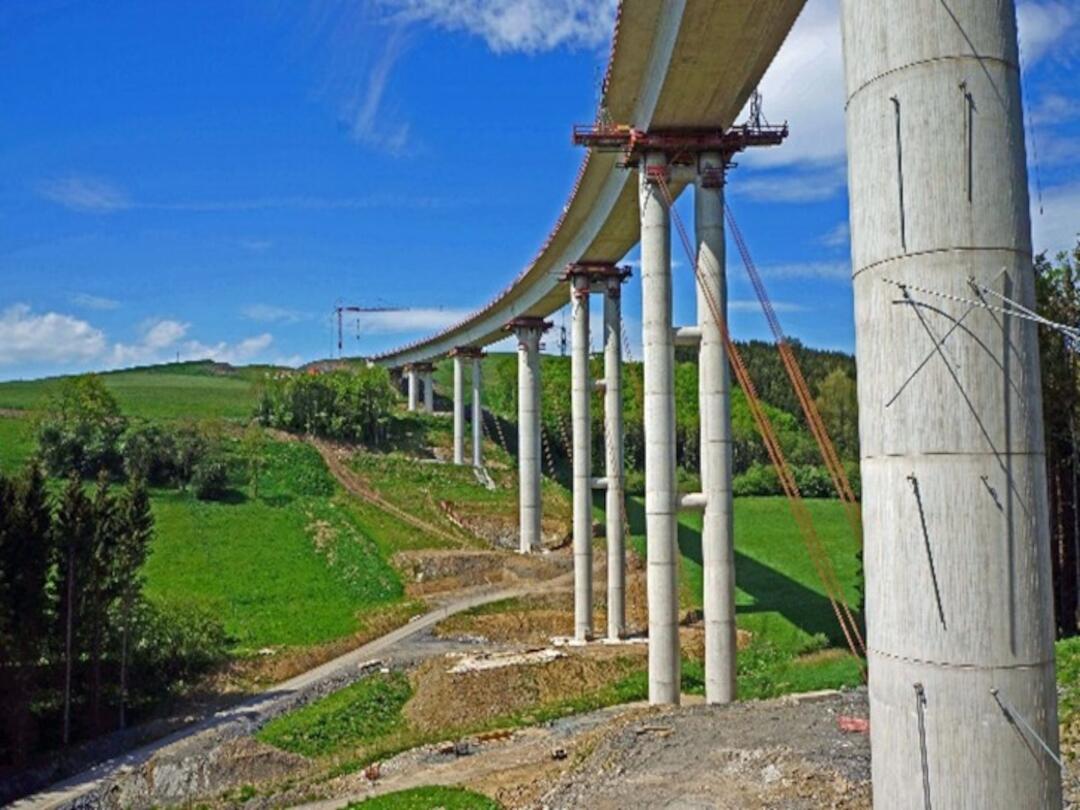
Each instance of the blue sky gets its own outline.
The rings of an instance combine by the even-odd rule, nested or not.
[[[349,323],[346,351],[371,354],[451,323],[498,291],[532,259],[566,198],[582,154],[568,143],[571,124],[591,120],[609,45],[613,4],[599,0],[188,0],[184,3],[137,0],[0,0],[0,347],[0,379],[211,356],[230,362],[301,362],[333,353],[330,311],[335,303],[410,307],[406,312],[366,318],[359,337]],[[842,68],[836,0],[811,0],[762,85],[768,118],[790,121],[793,135],[785,148],[742,159],[729,178],[729,197],[788,332],[812,345],[850,349],[853,341],[846,227]],[[1038,172],[1032,171],[1035,246],[1055,250],[1067,247],[1080,227],[1080,45],[1080,8],[1071,0],[1028,0],[1019,6],[1031,153],[1038,147]],[[734,252],[729,253],[733,327],[739,338],[766,335]],[[693,281],[684,260],[677,267],[677,318],[693,320]],[[637,341],[640,298],[632,280],[625,305],[631,339]]]

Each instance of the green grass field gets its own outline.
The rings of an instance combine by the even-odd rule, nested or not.
[[[298,710],[274,719],[258,732],[257,739],[283,749],[307,756],[317,756],[374,741],[402,725],[404,721],[401,711],[411,694],[408,678],[399,673],[371,675]]]
[[[844,647],[845,641],[824,590],[814,570],[785,498],[775,497],[735,498],[736,606],[738,627],[752,633],[755,646],[746,657],[749,668],[761,671],[764,680],[758,689],[749,670],[739,689],[764,697],[770,679],[785,692],[859,683],[859,664],[850,656],[798,656],[819,651],[824,646]],[[807,499],[806,504],[823,545],[844,588],[850,606],[858,606],[859,567],[853,540],[840,501]],[[678,517],[682,606],[699,609],[702,604],[703,574],[701,563],[701,513],[687,510]],[[644,520],[644,498],[629,497],[627,509],[634,547],[640,555],[645,553]]]
[[[247,367],[240,369],[225,369],[209,362],[172,364],[147,368],[104,373],[99,376],[116,399],[125,415],[150,419],[188,419],[220,418],[232,420],[246,420],[251,417],[257,402],[258,383],[270,369],[263,367]],[[41,380],[0,382],[0,409],[32,410],[41,407],[48,393],[57,386],[62,378],[50,378]]]
[[[157,531],[146,566],[147,592],[152,598],[198,603],[212,610],[223,621],[239,653],[267,646],[314,644],[356,632],[360,613],[366,608],[387,604],[401,598],[402,584],[371,537],[362,530],[350,510],[349,500],[330,476],[317,452],[306,444],[270,442],[268,452],[268,468],[262,477],[257,500],[237,490],[230,502],[201,502],[185,492],[156,490],[153,500]]]
[[[28,457],[32,454],[35,447],[35,442],[29,420],[20,418],[0,416],[0,473],[12,474],[19,471]]]
[[[382,795],[348,805],[347,810],[499,810],[503,805],[483,795],[457,787],[433,786],[425,786]]]

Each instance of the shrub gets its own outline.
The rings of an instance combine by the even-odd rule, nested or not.
[[[141,601],[135,611],[132,642],[132,681],[139,695],[148,701],[157,700],[163,693],[180,692],[195,678],[227,659],[229,640],[222,622],[213,612],[201,606],[185,602]]]
[[[305,432],[340,440],[374,444],[383,440],[396,396],[386,368],[371,366],[352,371],[338,371],[316,374],[291,374],[270,379],[263,393],[257,414],[262,424],[295,432]]]
[[[36,420],[36,431],[41,459],[50,473],[56,476],[65,476],[73,471],[84,477],[95,475],[103,469],[114,474],[121,470],[119,442],[127,424],[115,400],[98,377],[92,375],[64,378],[46,401],[41,413]]]
[[[150,484],[159,486],[173,482],[176,477],[176,447],[173,435],[164,428],[150,423],[140,422],[130,426],[124,434],[120,449],[124,472],[128,478],[143,480]]]
[[[771,465],[760,464],[754,463],[745,472],[734,477],[733,484],[733,494],[737,497],[779,495],[783,493],[776,471]]]
[[[213,458],[208,458],[199,461],[193,469],[190,484],[193,492],[199,500],[221,500],[228,491],[228,473],[226,464],[221,460]]]

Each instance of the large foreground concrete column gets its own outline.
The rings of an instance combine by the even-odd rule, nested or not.
[[[456,352],[453,357],[453,458],[454,464],[459,465],[464,464],[465,415],[464,392],[464,358]]]
[[[411,365],[406,368],[408,391],[408,411],[416,411],[418,408],[418,372],[416,368]]]
[[[672,329],[672,286],[670,256],[670,215],[660,189],[641,171],[639,193],[641,223],[641,258],[643,317],[644,410],[647,559],[647,591],[649,636],[648,663],[649,699],[651,704],[678,704],[680,697],[680,665],[678,623],[678,581],[676,536],[677,504],[675,466],[674,352]],[[665,167],[666,161],[662,155],[650,154],[646,158],[646,167]]]
[[[727,703],[735,699],[736,666],[735,587],[732,494],[732,458],[729,365],[722,330],[709,305],[711,300],[726,323],[727,305],[725,265],[723,175],[725,162],[720,154],[704,153],[699,158],[699,173],[695,190],[695,218],[699,269],[704,282],[697,285],[698,322],[701,332],[699,356],[699,399],[702,490],[706,498],[702,535],[702,560],[704,576],[705,685],[707,703]]]
[[[482,449],[483,435],[483,419],[481,389],[482,385],[481,374],[481,355],[478,354],[472,358],[472,427],[473,467],[481,467],[483,463]]]
[[[592,634],[592,477],[590,404],[592,389],[589,370],[589,315],[590,279],[586,272],[570,275],[571,337],[571,390],[573,531],[575,640],[587,641]]]
[[[518,341],[518,410],[519,504],[519,552],[526,553],[537,551],[541,546],[542,493],[541,488],[540,384],[539,343],[543,328],[542,323],[524,323],[515,327]]]
[[[622,361],[621,324],[621,277],[606,279],[604,295],[604,389],[606,502],[605,507],[608,585],[607,590],[607,637],[613,640],[621,638],[625,635],[625,559],[623,509],[624,487],[623,425],[621,372]]]
[[[968,279],[1033,308],[1035,300],[1014,4],[1011,0],[842,0],[861,447],[874,808],[1060,808],[1060,771],[1024,724],[1058,750],[1047,504],[1037,333],[1031,323],[921,291],[915,287],[970,299],[980,296]]]

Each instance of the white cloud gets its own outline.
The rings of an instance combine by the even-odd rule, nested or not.
[[[611,34],[617,4],[615,0],[381,0],[381,5],[390,11],[395,20],[406,22],[423,22],[451,31],[463,31],[483,39],[491,50],[497,53],[514,52],[536,53],[562,47],[594,47],[607,41]]]
[[[106,339],[104,333],[82,320],[70,316],[51,312],[36,315],[26,304],[16,304],[0,312],[0,366],[36,362],[63,364],[89,360],[99,356],[106,350]]]
[[[766,117],[774,124],[786,120],[790,123],[790,134],[783,146],[749,151],[738,159],[745,166],[775,166],[808,162],[829,164],[842,161],[845,155],[844,112],[844,82],[838,0],[809,0],[759,85]]]
[[[134,343],[116,343],[112,348],[106,361],[110,367],[119,367],[155,363],[169,358],[176,345],[188,332],[189,324],[169,319],[145,321],[140,328],[140,339]]]
[[[1044,190],[1042,208],[1043,214],[1039,213],[1039,203],[1036,197],[1032,195],[1032,229],[1033,247],[1036,252],[1046,251],[1051,257],[1060,251],[1070,250],[1076,246],[1080,232],[1080,181]]]
[[[74,305],[81,308],[100,311],[113,310],[119,308],[120,302],[109,298],[83,293],[74,293],[69,298],[70,302]]]
[[[392,334],[416,332],[442,329],[454,325],[470,315],[473,310],[430,308],[415,308],[396,311],[361,313],[357,319],[358,331],[362,334]]]
[[[41,197],[71,210],[90,213],[109,213],[130,208],[130,202],[122,190],[102,180],[84,176],[70,176],[41,182],[36,190]]]
[[[37,314],[27,304],[15,304],[0,312],[0,366],[50,366],[107,369],[172,361],[178,353],[185,360],[210,359],[231,363],[246,363],[263,356],[273,343],[272,335],[265,333],[246,338],[236,343],[220,342],[208,345],[188,337],[191,325],[171,319],[151,320],[141,325],[138,339],[130,343],[119,342],[110,344],[104,332],[85,321],[69,315],[52,312]],[[278,359],[279,364],[297,365],[301,361],[297,356]]]
[[[250,362],[264,353],[272,345],[273,337],[268,333],[265,333],[244,339],[234,345],[223,341],[212,345],[207,345],[197,341],[188,341],[181,346],[181,358],[192,360],[201,359],[210,359],[220,362],[232,364],[241,364]]]
[[[1017,9],[1018,31],[1024,62],[1029,66],[1044,57],[1060,44],[1068,48],[1076,28],[1080,28],[1080,9],[1073,3],[1065,3],[1058,0],[1048,0],[1048,2],[1021,2]]]
[[[311,319],[312,315],[309,313],[273,305],[261,304],[255,304],[245,307],[242,311],[242,315],[247,319],[259,322],[272,323],[276,322],[292,324]]]

